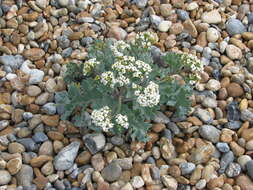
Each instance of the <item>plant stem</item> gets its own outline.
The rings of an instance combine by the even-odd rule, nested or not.
[[[118,105],[116,113],[117,114],[120,112],[122,103],[122,97],[123,96],[119,95],[118,100]]]

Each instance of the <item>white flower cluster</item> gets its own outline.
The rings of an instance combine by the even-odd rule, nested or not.
[[[124,54],[121,52],[128,48],[130,48],[130,45],[125,42],[121,40],[120,41],[116,41],[111,47],[111,49],[116,57],[122,57]]]
[[[111,122],[111,111],[109,107],[107,106],[103,107],[102,108],[97,110],[93,110],[93,112],[91,114],[92,123],[96,125],[97,126],[101,127],[103,131],[108,132],[109,129],[113,128],[114,124],[112,123]]]
[[[152,107],[158,104],[160,99],[159,89],[159,85],[151,81],[146,88],[144,88],[143,92],[140,92],[138,89],[135,93],[138,97],[137,96],[137,101],[141,106],[146,107]]]
[[[91,114],[92,123],[97,126],[102,128],[103,131],[108,132],[109,130],[110,129],[114,127],[114,125],[112,122],[111,109],[107,106],[106,106],[97,110],[93,110],[93,111]],[[128,119],[126,115],[118,114],[115,117],[115,122],[120,126],[126,129],[129,127]]]
[[[135,58],[130,56],[123,56],[117,58],[116,62],[112,65],[112,70],[114,71],[109,71],[102,73],[100,78],[101,82],[105,85],[110,85],[111,89],[112,88],[117,84],[121,87],[122,86],[130,84],[130,79],[129,77],[139,78],[140,79],[144,79],[152,70],[150,65],[144,62],[139,60],[135,60]]]
[[[203,65],[204,65],[201,61],[201,60],[197,58],[197,56],[190,54],[186,54],[185,52],[182,56],[183,62],[183,64],[187,66],[189,69],[190,67],[190,72],[188,79],[189,77],[189,81],[191,85],[195,84],[197,82],[201,79],[200,74],[203,70],[204,69]]]
[[[84,75],[87,75],[95,66],[100,64],[101,63],[97,61],[96,58],[91,58],[93,59],[90,59],[84,63],[83,72]]]
[[[126,129],[129,127],[128,119],[126,115],[118,114],[117,114],[115,118],[116,123],[122,127]]]
[[[151,47],[152,43],[153,43],[157,40],[156,39],[155,33],[147,31],[146,32],[138,33],[136,36],[134,41],[132,42],[136,43],[136,42],[140,43],[141,46],[145,48],[147,48]]]

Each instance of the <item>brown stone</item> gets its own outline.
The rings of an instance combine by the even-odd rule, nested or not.
[[[45,163],[49,161],[51,161],[54,159],[50,156],[45,155],[41,155],[37,157],[36,157],[32,159],[31,158],[30,164],[34,167],[40,167]]]
[[[186,19],[188,20],[184,21],[183,26],[184,26],[184,30],[189,33],[192,37],[196,38],[198,35],[198,34],[197,30],[195,26],[192,22],[191,19]]]
[[[20,153],[25,152],[25,148],[22,144],[15,142],[11,143],[8,145],[8,152],[12,154],[15,153]]]
[[[57,115],[50,116],[48,115],[45,115],[41,116],[41,119],[43,122],[45,124],[52,127],[57,127],[59,122],[59,116]]]
[[[249,177],[245,175],[242,175],[236,178],[236,184],[240,186],[241,190],[252,190],[253,188],[253,183],[251,179]]]
[[[148,164],[144,164],[141,170],[141,175],[146,185],[148,185],[152,184],[153,181],[150,173],[150,165]]]
[[[243,88],[238,84],[236,83],[230,83],[227,88],[228,94],[229,96],[236,97],[242,96],[244,92]]]
[[[247,141],[251,140],[252,138],[253,140],[253,128],[251,128],[243,130],[241,134],[242,138],[243,138]]]
[[[45,54],[44,50],[43,50],[39,48],[30,48],[32,49],[25,50],[23,56],[24,54],[24,57],[32,61],[36,61],[42,58]]]
[[[219,176],[221,177],[211,179],[208,183],[207,186],[210,190],[215,188],[218,187],[222,187],[224,183],[224,177],[223,176]]]
[[[44,188],[47,184],[49,180],[45,176],[41,175],[39,176],[34,179],[33,178],[33,183],[35,183],[37,188],[38,189],[43,190],[41,189],[45,189]]]
[[[67,37],[71,40],[79,40],[80,39],[85,35],[81,32],[74,32]]]
[[[18,173],[22,166],[22,162],[21,158],[14,158],[10,160],[9,160],[6,166],[8,170],[11,175],[14,175]]]
[[[245,149],[238,145],[236,142],[232,141],[230,144],[230,146],[234,154],[239,157],[240,156],[244,154],[245,150]]]
[[[152,125],[152,130],[157,133],[160,133],[162,131],[164,131],[162,130],[166,128],[166,125],[161,123],[157,123]]]
[[[50,139],[53,140],[57,140],[61,141],[64,137],[65,136],[61,133],[56,131],[49,131],[47,134]]]
[[[181,171],[179,167],[176,165],[172,165],[172,166],[168,168],[168,174],[174,177],[179,177],[181,175]]]
[[[78,155],[76,159],[76,163],[80,165],[84,165],[90,163],[91,157],[92,156],[90,152],[88,151],[84,151],[82,152]]]
[[[109,183],[102,181],[98,181],[98,183],[97,190],[110,190],[110,186]]]

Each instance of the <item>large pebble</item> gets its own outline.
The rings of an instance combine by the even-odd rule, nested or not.
[[[104,179],[109,182],[113,182],[118,180],[122,174],[122,170],[120,166],[116,163],[111,163],[105,167],[102,171],[101,173]]]
[[[226,29],[230,36],[232,36],[236,34],[243,34],[241,33],[246,32],[246,28],[242,23],[240,20],[233,18],[232,18],[228,20],[226,24]]]
[[[220,132],[221,134],[220,130],[215,127],[211,125],[204,125],[200,127],[199,130],[199,134],[204,138],[214,143],[217,143],[218,142],[220,137]]]
[[[226,52],[229,58],[233,60],[237,59],[241,59],[242,57],[242,53],[241,49],[235,46],[236,45],[229,44],[228,46],[227,44],[226,51]]]
[[[5,170],[0,170],[0,185],[7,185],[11,180],[11,176],[9,172]]]
[[[33,168],[31,166],[27,165],[26,165],[23,164],[21,168],[21,169],[16,176],[18,184],[19,185],[25,187],[23,188],[27,188],[31,187],[33,178]]]
[[[219,10],[213,10],[209,12],[204,12],[201,17],[202,21],[209,24],[217,24],[221,22],[221,16],[219,12],[217,11]]]
[[[104,148],[106,142],[105,137],[102,133],[97,133],[99,134],[89,134],[84,136],[83,139],[85,145],[92,154],[94,154],[98,152]]]
[[[72,143],[62,149],[57,155],[54,159],[54,166],[56,170],[65,170],[70,169],[73,164],[78,152],[80,144],[79,142],[72,142]]]

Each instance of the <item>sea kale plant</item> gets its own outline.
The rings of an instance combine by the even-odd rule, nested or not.
[[[193,84],[199,80],[199,74],[203,68],[202,64],[196,56],[188,54],[168,52],[161,57],[164,66],[159,66],[153,59],[151,51],[151,46],[156,38],[154,34],[149,32],[144,32],[136,35],[135,39],[130,42],[106,40],[104,41],[97,41],[88,49],[88,59],[83,63],[71,63],[67,64],[67,70],[65,76],[65,81],[68,86],[68,91],[60,93],[61,102],[66,110],[62,116],[63,120],[69,119],[78,127],[84,126],[97,131],[101,130],[115,134],[122,134],[126,131],[134,140],[147,141],[147,132],[155,115],[162,105],[170,109],[174,108],[174,116],[181,117],[188,113],[191,103],[189,99],[192,93]]]

